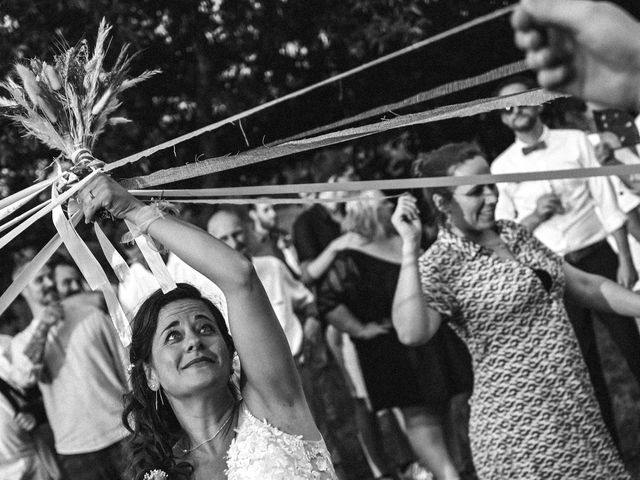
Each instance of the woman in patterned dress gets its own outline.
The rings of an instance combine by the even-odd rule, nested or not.
[[[445,321],[449,324],[468,346],[474,366],[474,389],[471,404],[470,435],[474,462],[481,480],[524,479],[629,479],[602,419],[578,344],[564,308],[564,295],[591,308],[632,316],[640,316],[640,297],[609,280],[577,270],[548,249],[523,227],[511,222],[495,221],[494,212],[498,194],[495,185],[462,186],[431,189],[424,193],[443,217],[437,241],[420,257],[420,225],[415,200],[409,196],[402,197],[393,216],[394,225],[403,239],[403,262],[394,304],[393,321],[401,341],[412,346],[426,342]],[[415,161],[415,172],[421,176],[465,176],[489,173],[489,166],[481,151],[472,144],[451,144]]]
[[[97,176],[78,195],[86,219],[91,220],[99,208],[106,208],[115,218],[124,218],[138,226],[220,287],[226,296],[232,340],[221,312],[192,285],[180,284],[169,292],[156,291],[141,306],[133,321],[130,355],[132,392],[125,398],[124,423],[132,433],[129,445],[131,479],[136,480],[209,480],[213,479],[248,480],[278,479],[335,480],[335,473],[325,445],[308,408],[287,340],[249,259],[195,226],[162,214],[155,206],[145,206],[109,177]],[[243,368],[239,383],[241,398],[237,397],[232,365],[235,348]]]

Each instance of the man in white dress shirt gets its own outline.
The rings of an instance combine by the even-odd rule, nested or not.
[[[577,268],[608,277],[628,287],[633,286],[638,278],[630,254],[626,228],[626,217],[617,204],[616,195],[610,181],[603,176],[584,179],[567,179],[497,184],[500,194],[495,217],[517,221],[527,227],[544,244]],[[599,166],[593,147],[584,133],[577,130],[552,130],[546,127],[539,118],[540,106],[522,106],[508,109],[501,113],[501,121],[514,132],[516,138],[514,143],[494,160],[491,170],[495,174],[542,171],[595,167]],[[579,305],[566,302],[567,310],[582,349],[604,418],[613,436],[617,439],[610,400],[602,372],[592,322],[593,313]],[[640,382],[640,336],[633,319],[614,315],[600,316],[636,377]],[[500,96],[520,93],[535,87],[535,83],[523,76],[504,84],[499,90]],[[606,241],[608,234],[614,238],[619,252],[617,256]]]

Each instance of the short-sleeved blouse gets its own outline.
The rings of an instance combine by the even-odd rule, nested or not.
[[[514,260],[500,258],[490,250],[454,234],[446,228],[441,229],[437,240],[419,261],[423,295],[428,305],[442,314],[468,347],[474,367],[474,388],[471,404],[470,434],[473,457],[479,475],[482,480],[515,478],[530,479],[628,479],[622,463],[602,419],[582,356],[563,304],[565,282],[562,259],[543,245],[523,227],[512,222],[497,222],[496,229],[514,256]]]

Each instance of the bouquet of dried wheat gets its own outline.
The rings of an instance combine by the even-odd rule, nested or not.
[[[94,145],[107,126],[129,122],[126,118],[114,115],[120,106],[123,92],[156,74],[157,70],[148,71],[131,78],[130,71],[135,54],[129,56],[129,45],[124,45],[110,70],[105,67],[108,44],[107,39],[111,28],[103,18],[100,24],[95,45],[92,52],[87,41],[83,40],[71,47],[63,39],[59,45],[59,50],[51,64],[39,59],[32,59],[27,63],[18,63],[13,74],[0,84],[9,96],[0,97],[0,112],[19,124],[26,132],[60,154],[54,159],[59,173],[49,179],[15,194],[0,201],[0,220],[13,214],[50,186],[53,198],[0,225],[0,231],[14,227],[0,238],[0,249],[37,221],[51,211],[56,229],[92,289],[102,291],[113,320],[123,342],[127,345],[130,335],[128,323],[104,272],[85,244],[76,233],[73,224],[80,217],[71,218],[61,207],[105,165],[91,155]],[[109,259],[114,257],[115,249],[105,243],[107,239],[95,224],[96,233]],[[125,262],[120,258],[111,263],[116,272]],[[65,170],[62,164],[65,157],[72,165]],[[9,299],[3,296],[0,303],[4,307]]]
[[[111,69],[106,69],[105,60],[108,49],[107,39],[111,28],[103,18],[100,24],[93,53],[85,39],[70,47],[64,39],[59,42],[59,50],[51,64],[39,59],[32,59],[27,63],[18,63],[15,67],[15,73],[0,83],[0,87],[8,92],[8,97],[0,97],[0,112],[18,123],[25,130],[26,135],[34,137],[60,154],[55,160],[59,167],[58,191],[63,192],[104,164],[95,159],[91,153],[96,142],[107,126],[125,123],[130,120],[114,114],[121,105],[121,96],[124,91],[157,74],[158,70],[146,71],[135,77],[130,76],[131,63],[137,54],[129,55],[129,44],[123,47]],[[13,213],[51,184],[51,180],[42,183],[29,191],[20,192],[4,200],[0,212],[0,220]],[[51,204],[36,211],[38,217],[29,219],[35,221],[54,208]],[[63,174],[60,160],[66,157],[72,164],[71,168]],[[0,241],[0,248],[22,231],[22,229],[12,236]]]
[[[64,40],[60,43],[60,50],[51,65],[39,59],[31,59],[28,64],[17,63],[14,78],[10,77],[0,85],[9,93],[9,97],[0,97],[0,112],[17,122],[26,130],[27,135],[35,137],[70,160],[74,166],[85,165],[96,141],[103,132],[107,124],[114,125],[128,122],[127,118],[112,116],[121,105],[121,93],[158,73],[158,70],[146,71],[136,77],[130,78],[130,66],[136,54],[128,55],[129,45],[123,46],[111,70],[105,69],[105,59],[108,48],[106,41],[111,28],[103,18],[99,28],[95,46],[91,53],[87,40],[83,40],[73,47],[68,46]]]

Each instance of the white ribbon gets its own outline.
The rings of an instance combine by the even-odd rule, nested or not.
[[[131,274],[129,267],[125,260],[115,248],[102,230],[97,222],[94,222],[94,231],[105,257],[112,268],[116,276],[120,282],[124,282],[127,277]]]
[[[96,170],[66,191],[58,196],[56,190],[56,197],[44,208],[40,210],[35,214],[5,235],[0,240],[0,249],[7,245],[11,241],[30,226],[45,215],[66,201],[87,183],[100,171]]]
[[[62,241],[60,235],[56,234],[38,253],[20,273],[13,281],[0,298],[0,314],[2,314],[13,302],[35,276],[39,272],[49,259],[61,245]],[[81,211],[72,217],[71,222],[75,225],[82,217]]]
[[[1,225],[0,226],[0,233],[11,227],[23,221],[31,216],[41,209],[46,207],[52,200],[47,200],[39,204],[30,209],[26,212],[23,213],[17,217]]]
[[[40,194],[42,191],[46,189],[46,185],[42,190],[37,190],[28,195],[21,199],[5,207],[0,209],[0,220],[1,220],[15,212],[30,201],[36,196]]]
[[[131,330],[129,321],[120,304],[113,288],[101,266],[64,214],[59,202],[52,211],[52,216],[54,225],[66,247],[92,290],[102,292],[104,296],[112,322],[124,347],[128,347],[131,342]],[[56,188],[52,185],[52,198],[55,202],[59,198]]]
[[[259,198],[236,198],[192,199],[175,199],[171,201],[174,203],[196,204],[219,205],[250,205],[259,204],[282,205],[310,205],[327,203],[344,203],[357,201],[364,202],[377,202],[383,200],[389,200],[400,197],[400,194],[378,197],[352,196],[326,199],[314,198],[267,198],[263,197]]]
[[[135,241],[146,261],[151,271],[158,282],[164,294],[178,287],[170,274],[163,260],[158,251],[150,246],[146,235],[142,235],[135,224],[125,219],[125,223],[133,236]]]
[[[177,202],[176,198],[188,199],[193,198],[207,199],[213,197],[234,196],[232,197],[251,196],[254,203],[261,203],[264,199],[256,197],[272,195],[349,191],[382,190],[404,190],[441,187],[453,187],[461,185],[470,185],[504,183],[515,183],[546,180],[586,178],[605,176],[620,176],[640,174],[640,164],[630,164],[582,168],[499,174],[487,174],[463,176],[446,176],[343,182],[271,185],[231,187],[223,187],[203,189],[153,189],[146,190],[132,189],[128,192],[137,197],[159,197],[169,199],[173,202]]]
[[[0,208],[4,208],[11,205],[16,202],[33,193],[34,192],[40,193],[46,189],[60,177],[56,176],[45,180],[44,180],[19,191],[7,197],[0,200]]]

